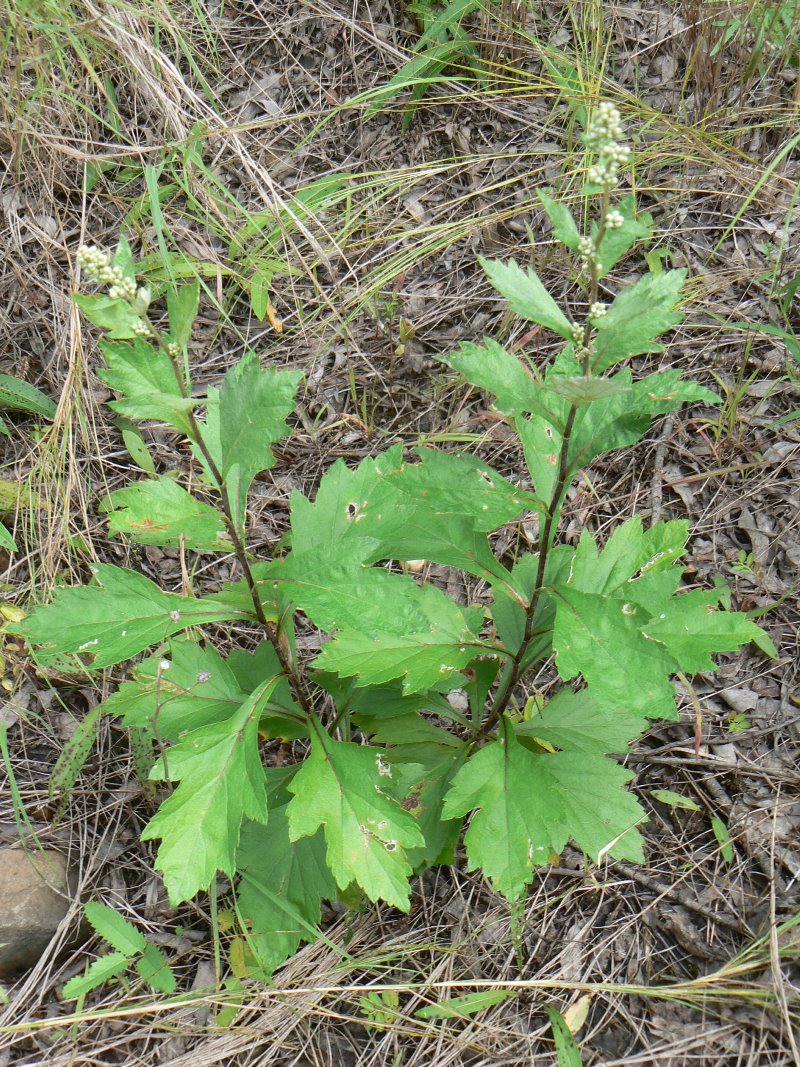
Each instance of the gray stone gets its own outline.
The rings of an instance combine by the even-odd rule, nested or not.
[[[55,850],[17,847],[0,848],[0,977],[4,977],[16,971],[34,966],[45,950],[56,930],[67,914],[74,891],[74,886],[65,857]]]

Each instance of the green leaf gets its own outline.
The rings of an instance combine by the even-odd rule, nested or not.
[[[537,323],[559,334],[567,340],[571,339],[572,325],[542,284],[539,278],[530,267],[526,272],[514,260],[504,263],[497,261],[487,261],[479,257],[479,261],[494,288],[507,299],[512,310],[523,318]]]
[[[418,693],[396,696],[394,689],[376,686],[356,690],[350,703],[353,708],[353,717],[362,732],[378,743],[392,745],[423,745],[457,746],[462,743],[455,736],[424,717],[416,708],[429,712],[440,712],[440,706],[435,700],[442,702],[441,713],[450,710],[446,700],[440,693]],[[381,694],[390,693],[394,706],[406,701],[410,708],[406,711],[397,711],[396,706],[387,710],[381,703]],[[362,703],[359,708],[359,695]]]
[[[581,407],[603,398],[630,391],[630,386],[616,378],[604,378],[580,376],[573,378],[553,378],[548,387],[557,393],[576,407]]]
[[[128,239],[124,235],[120,235],[117,245],[112,258],[112,265],[119,268],[125,277],[135,281],[136,277],[136,265]]]
[[[445,818],[462,816],[476,808],[465,837],[470,869],[482,868],[496,890],[512,901],[518,899],[532,879],[534,866],[546,865],[554,854],[560,853],[570,838],[595,860],[604,852],[636,860],[642,860],[641,842],[635,827],[645,816],[635,799],[622,787],[633,776],[611,760],[582,753],[534,753],[517,740],[509,723],[503,718],[500,739],[481,748],[455,776],[452,787],[446,797],[443,812]]]
[[[670,270],[659,275],[647,274],[619,293],[602,318],[596,320],[595,358],[592,370],[596,373],[600,373],[627,356],[663,351],[663,346],[656,343],[654,339],[682,320],[682,315],[674,310],[680,299],[680,290],[686,277],[686,270]]]
[[[69,798],[88,755],[94,745],[97,735],[99,723],[106,712],[104,705],[100,704],[89,710],[77,724],[72,734],[63,745],[51,774],[48,789],[48,796],[52,797],[59,793],[62,803]]]
[[[508,989],[490,989],[446,999],[433,1004],[425,1005],[414,1012],[415,1017],[425,1020],[432,1019],[460,1019],[467,1018],[503,1002],[516,995],[516,991]]]
[[[642,733],[642,720],[640,715],[630,713],[624,706],[614,707],[599,705],[586,690],[575,692],[565,686],[540,710],[536,710],[523,722],[514,727],[517,738],[526,737],[537,742],[543,742],[560,750],[595,755],[619,754],[625,751],[630,741]]]
[[[141,958],[136,963],[136,969],[142,979],[157,991],[166,994],[170,994],[174,992],[177,984],[175,976],[161,950],[154,944],[148,943]]]
[[[135,665],[133,669],[133,680],[124,682],[101,706],[107,713],[119,716],[126,728],[147,728],[164,740],[177,740],[185,731],[228,720],[239,709],[247,694],[257,688],[257,684],[247,689],[241,687],[229,664],[211,644],[201,645],[191,636],[180,636],[169,641],[162,652]]]
[[[239,529],[243,528],[249,488],[256,474],[271,468],[275,461],[271,446],[289,433],[285,420],[294,408],[296,390],[302,376],[300,372],[262,368],[255,353],[247,352],[240,362],[227,372],[219,393],[219,466],[230,495],[234,522]]]
[[[675,563],[684,555],[689,523],[685,519],[658,523],[644,531],[640,516],[635,516],[618,526],[601,552],[588,530],[583,530],[570,568],[569,585],[584,592],[608,595],[624,590],[624,595],[647,607],[647,598],[642,597],[640,590],[647,587],[647,579],[656,574],[668,574],[668,581],[663,588],[662,597],[669,597],[677,587],[682,571]]]
[[[375,541],[355,538],[338,545],[290,555],[263,568],[264,580],[268,586],[278,585],[285,598],[302,611],[321,629],[341,633],[325,647],[316,663],[319,668],[347,676],[359,674],[359,685],[375,684],[403,677],[407,692],[441,685],[486,647],[475,639],[482,622],[481,609],[465,609],[453,602],[442,590],[430,585],[421,586],[407,576],[361,565],[359,561],[372,552]],[[362,650],[369,650],[365,661]],[[444,663],[452,665],[443,671]]]
[[[0,374],[0,408],[6,408],[21,411],[51,419],[55,416],[56,406],[53,401],[38,389],[20,378],[5,374]]]
[[[98,987],[111,978],[121,973],[127,969],[130,962],[129,957],[119,952],[111,952],[94,960],[90,965],[84,975],[75,976],[66,983],[62,990],[63,999],[76,999],[85,995]]]
[[[237,893],[238,910],[249,926],[247,941],[267,978],[295,951],[301,942],[316,941],[321,917],[321,899],[336,899],[337,886],[325,862],[325,843],[322,831],[295,841],[290,840],[286,803],[279,807],[271,806],[269,820],[266,826],[247,822],[242,830],[237,865],[242,874]]]
[[[733,843],[727,825],[723,820],[716,816],[711,816],[711,823],[712,830],[717,841],[720,846],[720,852],[725,863],[731,865],[734,861],[734,854]]]
[[[656,373],[633,383],[630,372],[627,368],[607,380],[620,386],[613,395],[598,398],[580,408],[575,419],[569,457],[570,469],[575,470],[585,466],[601,453],[635,443],[642,437],[649,427],[652,415],[666,413],[676,409],[684,402],[718,403],[718,398],[711,392],[693,382],[680,382],[680,372],[674,369]]]
[[[685,797],[680,794],[668,789],[656,789],[651,791],[651,796],[656,800],[670,807],[696,812],[702,810],[698,804],[689,798]]]
[[[370,634],[346,631],[339,634],[325,646],[315,663],[319,668],[348,677],[355,677],[359,686],[377,685],[402,678],[404,694],[430,689],[457,688],[463,680],[458,673],[480,654],[498,656],[496,647],[478,640],[472,628],[474,624],[459,606],[450,601],[451,605],[437,622],[430,621],[428,630],[402,634],[387,626],[386,631],[374,631]],[[435,599],[443,605],[450,599],[433,587],[426,587],[424,591],[439,594]]]
[[[323,479],[313,505],[298,493],[292,495],[292,538],[295,549],[313,548],[319,554],[321,545],[339,540],[374,539],[373,549],[362,561],[423,559],[463,569],[494,584],[508,584],[512,579],[508,571],[497,561],[488,544],[485,531],[492,528],[493,519],[517,515],[527,505],[536,504],[529,496],[479,462],[455,457],[442,458],[431,450],[421,450],[422,464],[403,464],[399,447],[374,460],[364,461],[355,472],[338,463]],[[465,502],[460,504],[452,482],[460,478],[464,482]]]
[[[424,840],[414,818],[387,794],[386,784],[394,772],[383,750],[332,740],[316,722],[311,753],[288,787],[295,797],[288,806],[289,836],[294,841],[313,834],[324,826],[328,866],[340,888],[344,889],[354,880],[373,901],[382,899],[404,911],[409,909],[409,877],[412,871],[405,849],[424,845]]]
[[[133,483],[110,494],[109,503],[113,509],[109,516],[109,532],[113,535],[124,533],[140,544],[178,547],[183,544],[185,548],[199,551],[223,549],[231,543],[225,540],[225,524],[223,515],[212,507],[198,500],[168,476],[164,475],[157,478]]]
[[[557,1067],[582,1067],[582,1062],[580,1050],[566,1021],[557,1010],[547,1004],[545,1007],[551,1024],[557,1055]]]
[[[59,588],[51,604],[38,607],[13,629],[36,647],[37,661],[45,665],[69,664],[68,657],[84,654],[92,657],[90,665],[84,664],[85,669],[98,670],[130,658],[146,648],[190,627],[208,623],[229,621],[239,615],[235,610],[211,599],[199,599],[163,592],[144,575],[107,564],[98,564],[92,568],[97,585]]]
[[[199,298],[199,280],[191,284],[177,287],[169,287],[167,294],[167,303],[169,318],[169,341],[177,345],[180,351],[186,350],[191,337],[192,328],[197,314]]]
[[[142,470],[153,475],[157,474],[156,465],[146,443],[143,435],[137,426],[128,419],[121,416],[113,421],[113,425],[119,430],[123,441],[133,462]]]
[[[550,655],[552,648],[552,630],[555,613],[555,603],[548,588],[568,580],[575,549],[565,545],[551,547],[547,558],[542,591],[534,618],[531,633],[533,638],[523,658],[521,666],[526,669]],[[492,619],[505,649],[514,656],[524,640],[526,625],[526,609],[505,589],[497,586],[494,591],[494,601],[490,609]],[[514,586],[522,592],[525,601],[529,602],[534,592],[538,570],[538,554],[528,553],[519,558],[513,569]]]
[[[646,636],[662,644],[686,673],[697,673],[716,670],[716,666],[710,656],[711,652],[735,651],[742,645],[752,641],[763,641],[764,631],[742,613],[718,610],[719,594],[716,590],[710,591],[695,589],[673,598],[657,617],[648,622],[643,631]]]
[[[675,692],[669,679],[679,668],[675,660],[660,643],[649,638],[641,631],[650,619],[649,613],[632,601],[581,592],[567,584],[555,588],[557,601],[553,640],[559,674],[566,682],[580,674],[586,680],[591,696],[601,704],[624,707],[643,718],[675,718]]]
[[[444,740],[421,736],[404,742],[391,750],[390,754],[397,782],[395,797],[415,818],[424,838],[424,846],[407,850],[409,862],[416,871],[432,865],[453,863],[461,829],[461,819],[446,819],[442,817],[444,799],[454,776],[466,759],[469,747],[465,741],[439,730],[438,734],[444,734]],[[433,730],[439,729],[432,724],[420,719]]]
[[[607,229],[598,249],[598,260],[600,265],[599,278],[605,277],[637,241],[650,239],[653,232],[653,219],[649,212],[643,212],[636,219],[634,195],[630,195],[614,206],[615,210],[622,214],[624,221],[622,226],[612,229]],[[591,228],[591,236],[595,240],[598,230],[598,224],[594,222]]]
[[[117,912],[101,903],[90,901],[84,907],[85,916],[96,932],[118,952],[130,957],[145,951],[146,939],[140,931]]]
[[[402,466],[402,446],[397,445],[375,459],[366,458],[354,469],[350,469],[339,459],[322,477],[313,503],[296,490],[291,495],[292,546],[295,553],[317,550],[321,544],[331,545],[340,540],[370,538],[374,539],[374,558],[381,559],[385,533],[390,537],[411,512],[410,506],[403,506],[396,486],[387,475]],[[365,560],[373,557],[364,555]]]
[[[142,831],[142,840],[162,838],[155,865],[162,873],[173,906],[208,888],[219,869],[233,878],[241,824],[244,817],[263,823],[268,822],[264,771],[258,748],[258,719],[277,682],[273,677],[266,681],[246,699],[237,713],[225,722],[210,724],[190,732],[164,755],[150,775],[155,779],[179,780],[180,784]]]
[[[562,244],[573,251],[577,250],[580,239],[580,235],[570,210],[566,205],[551,198],[545,190],[537,189],[536,195],[543,206],[551,222],[555,236]]]
[[[523,512],[543,508],[543,504],[523,489],[504,478],[489,466],[474,457],[448,453],[430,448],[418,448],[417,453],[421,462],[416,464],[406,463],[389,478],[404,500],[443,516],[464,516],[470,519],[475,530],[482,532],[490,532],[520,516]]]
[[[441,358],[444,363],[460,373],[469,382],[496,397],[495,407],[503,413],[514,416],[527,412],[536,412],[552,423],[558,423],[557,413],[561,406],[558,402],[553,404],[534,373],[520,358],[504,349],[497,341],[487,337],[482,346],[463,341],[459,349]]]
[[[110,340],[126,340],[136,338],[137,332],[142,320],[140,315],[124,298],[101,295],[73,294],[73,299],[88,321],[106,331]]]
[[[135,421],[154,421],[165,422],[185,434],[191,433],[188,413],[201,401],[183,396],[169,357],[140,338],[136,338],[132,343],[115,343],[101,342],[100,346],[108,368],[97,372],[102,381],[121,396],[118,400],[109,402],[109,408]]]
[[[17,544],[9,531],[4,524],[0,521],[0,547],[12,552],[18,551]]]
[[[420,587],[410,578],[384,569],[367,567],[362,562],[375,551],[376,540],[368,538],[353,538],[338,544],[321,544],[309,551],[291,553],[283,559],[274,561],[259,572],[259,583],[277,586],[283,598],[305,613],[322,630],[356,629],[366,633],[372,632],[392,618],[401,632],[426,625],[427,619],[420,604]]]

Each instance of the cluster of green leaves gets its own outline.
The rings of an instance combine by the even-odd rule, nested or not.
[[[462,835],[468,863],[512,902],[570,841],[596,862],[608,855],[641,861],[643,809],[626,787],[631,775],[616,759],[653,719],[677,717],[673,676],[713,670],[712,656],[753,641],[772,655],[770,639],[746,615],[728,610],[725,590],[685,587],[682,578],[688,523],[668,520],[646,528],[636,516],[621,524],[602,545],[585,529],[576,545],[558,542],[562,503],[575,476],[598,456],[640,440],[654,417],[689,403],[716,404],[716,395],[667,368],[636,379],[622,361],[662,349],[657,339],[676,322],[683,271],[648,273],[621,288],[607,306],[598,301],[601,281],[635,242],[650,235],[652,220],[628,196],[610,211],[610,177],[600,193],[601,216],[583,237],[567,207],[541,194],[557,239],[579,256],[590,313],[576,323],[558,306],[535,273],[514,263],[484,262],[487,277],[515,313],[562,338],[560,350],[544,371],[491,339],[463,345],[443,362],[468,382],[492,395],[496,410],[518,436],[528,469],[517,484],[475,457],[423,447],[408,455],[399,444],[351,469],[339,460],[323,477],[313,499],[294,491],[284,554],[257,560],[247,548],[247,500],[252,481],[274,464],[273,446],[286,432],[300,375],[262,366],[250,351],[214,387],[197,392],[188,370],[187,348],[198,302],[196,285],[169,292],[166,331],[158,332],[134,299],[81,296],[84,315],[105,330],[103,379],[115,395],[110,408],[130,421],[164,423],[189,443],[194,469],[191,493],[175,471],[156,474],[113,493],[107,504],[110,532],[140,543],[236,556],[241,576],[208,595],[165,591],[140,573],[108,564],[97,566],[91,584],[60,589],[51,604],[38,607],[19,625],[42,667],[93,673],[134,659],[129,678],[101,706],[152,747],[151,779],[169,791],[142,835],[160,842],[156,861],[174,906],[209,888],[220,871],[230,878],[254,974],[268,975],[304,941],[315,938],[323,900],[360,892],[407,910],[413,872],[453,860]],[[478,604],[461,604],[420,572],[419,560],[461,570],[487,591]],[[538,521],[538,544],[510,559],[493,551],[493,533],[532,516]],[[223,653],[205,627],[260,627],[262,642]],[[525,695],[525,676],[551,662],[562,682],[548,701]],[[319,654],[301,657],[294,634],[298,620],[321,635]],[[133,281],[137,269],[125,240],[113,261]],[[289,743],[295,759],[276,765],[269,746]]]
[[[379,111],[406,90],[411,90],[402,121],[403,129],[407,128],[413,117],[416,104],[426,96],[432,85],[439,84],[447,79],[447,71],[451,70],[456,78],[469,78],[482,84],[487,80],[477,41],[464,24],[469,16],[490,6],[486,0],[415,0],[406,5],[406,11],[415,19],[420,35],[415,46],[415,55],[396,72],[385,86],[369,94],[371,102],[367,112],[368,117]]]
[[[111,946],[111,950],[95,959],[83,975],[76,975],[65,984],[62,993],[66,999],[80,998],[107,981],[134,967],[140,977],[154,990],[168,994],[173,992],[176,986],[175,976],[161,950],[147,939],[137,928],[108,906],[93,901],[86,904],[84,910],[86,919],[100,936]]]
[[[56,406],[50,398],[29,383],[17,377],[0,373],[0,409],[15,410],[50,420],[55,416]],[[12,552],[17,552],[17,546],[10,532],[2,522],[0,522],[0,547]],[[5,421],[0,417],[0,435],[7,436],[11,433]]]

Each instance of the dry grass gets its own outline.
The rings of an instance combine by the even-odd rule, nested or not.
[[[579,301],[531,195],[543,182],[576,197],[577,126],[562,92],[613,98],[636,133],[636,194],[658,219],[657,248],[691,272],[686,322],[670,346],[669,360],[729,390],[724,419],[704,424],[682,411],[626,456],[595,465],[570,500],[569,538],[586,524],[599,533],[629,514],[693,518],[693,566],[700,582],[722,569],[741,608],[772,607],[766,622],[783,655],[777,665],[741,657],[696,684],[705,715],[702,759],[689,747],[694,712],[686,698],[686,723],[655,728],[634,755],[640,793],[667,786],[697,799],[701,815],[653,804],[647,868],[586,870],[571,853],[537,882],[524,908],[512,912],[475,876],[445,869],[422,878],[409,919],[385,909],[328,918],[324,940],[299,952],[270,987],[225,988],[225,941],[214,943],[214,911],[206,900],[170,912],[138,834],[147,817],[124,736],[105,723],[61,825],[54,827],[46,780],[73,722],[100,697],[92,688],[44,688],[17,657],[19,722],[9,725],[11,764],[24,806],[41,841],[68,849],[80,868],[82,891],[126,913],[166,949],[180,976],[180,999],[153,1001],[138,987],[104,989],[76,1012],[56,999],[59,986],[85,966],[87,948],[51,952],[15,986],[0,1029],[0,1063],[228,1065],[553,1064],[555,1055],[544,1007],[592,999],[579,1039],[586,1065],[798,1064],[797,940],[779,925],[798,911],[796,667],[800,659],[794,602],[798,553],[797,424],[797,369],[779,340],[725,327],[776,318],[776,296],[798,272],[798,85],[788,53],[764,51],[761,71],[741,37],[712,57],[728,14],[753,5],[533,3],[478,25],[495,80],[485,88],[462,82],[432,89],[407,134],[400,135],[400,104],[365,122],[365,97],[399,68],[412,41],[398,3],[243,3],[209,11],[197,4],[7,2],[0,94],[4,260],[0,273],[2,370],[23,375],[60,400],[56,422],[35,440],[24,425],[5,445],[7,468],[32,481],[39,505],[18,518],[26,551],[7,563],[5,580],[22,603],[100,558],[131,562],[167,584],[180,575],[172,554],[129,550],[108,541],[97,505],[129,476],[131,461],[103,408],[94,343],[70,303],[74,251],[83,239],[110,244],[126,223],[157,280],[177,271],[199,274],[206,292],[193,357],[200,375],[215,380],[246,345],[308,374],[300,425],[274,480],[254,502],[253,541],[269,541],[286,525],[286,489],[313,485],[336,456],[352,460],[394,438],[466,438],[500,469],[514,470],[521,458],[492,422],[480,397],[444,378],[432,355],[487,331],[520,344],[525,327],[506,319],[476,268],[476,254],[531,259],[559,297]],[[274,311],[285,329],[254,319],[244,290],[258,262],[231,255],[231,242],[267,209],[284,212],[282,229],[271,245]],[[516,996],[470,1020],[423,1022],[413,1014],[423,1004],[487,986],[513,989]],[[318,178],[345,173],[347,193],[310,215],[297,210],[296,192]],[[397,1019],[369,1021],[360,1002],[367,992],[398,994]],[[742,688],[757,695],[749,730],[733,735],[727,729]],[[165,469],[184,462],[178,441],[155,433],[151,450]],[[734,840],[733,862],[724,862],[707,814],[725,818]],[[0,822],[9,841],[16,836],[13,805],[6,796]],[[214,1026],[219,1010],[242,999],[234,1024]],[[398,354],[401,319],[413,327],[413,340]]]

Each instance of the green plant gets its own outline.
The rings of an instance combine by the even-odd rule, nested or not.
[[[763,78],[767,70],[767,60],[771,58],[771,53],[782,53],[786,62],[796,67],[800,56],[800,37],[797,29],[800,18],[800,2],[796,0],[750,0],[734,6],[727,5],[723,18],[713,20],[713,25],[723,32],[709,54],[714,57],[735,42],[749,56],[743,77],[748,82],[756,72]],[[706,5],[721,9],[718,0],[705,0]]]
[[[466,76],[481,83],[485,82],[486,73],[480,57],[477,40],[464,26],[465,19],[485,6],[483,0],[416,0],[406,6],[407,11],[413,16],[420,34],[416,47],[416,54],[397,71],[385,86],[368,94],[371,102],[367,112],[368,117],[379,111],[406,89],[410,89],[410,99],[404,110],[402,125],[406,129],[413,118],[416,103],[423,99],[432,85],[440,84],[449,80],[445,72],[451,67],[455,72],[454,77],[459,78]]]
[[[133,925],[112,909],[98,902],[89,902],[84,906],[85,917],[98,934],[111,946],[112,950],[94,960],[83,975],[75,976],[66,983],[62,992],[65,999],[80,998],[107,981],[134,967],[142,979],[158,992],[169,993],[174,991],[176,984],[175,976],[159,948],[146,940],[145,936]]]
[[[196,466],[192,494],[168,473],[144,479],[111,494],[110,531],[142,543],[236,556],[241,577],[205,595],[167,592],[136,571],[98,564],[92,584],[61,589],[16,627],[33,647],[41,667],[95,673],[151,650],[102,706],[129,728],[148,731],[159,756],[149,777],[174,786],[142,834],[161,841],[156,861],[175,906],[210,887],[220,870],[236,881],[236,907],[248,949],[266,976],[317,930],[321,899],[366,897],[408,909],[411,874],[430,865],[453,861],[466,815],[466,859],[511,901],[521,897],[535,875],[572,840],[596,862],[609,855],[641,861],[643,809],[625,787],[632,775],[613,759],[656,718],[677,717],[672,676],[713,669],[712,654],[752,641],[773,655],[770,639],[747,616],[724,609],[726,590],[681,587],[686,521],[661,522],[646,530],[635,516],[619,526],[602,548],[586,529],[576,545],[557,542],[562,508],[570,483],[596,456],[640,440],[654,417],[687,402],[717,403],[715,394],[668,368],[635,380],[623,360],[663,350],[655,339],[676,323],[683,270],[648,272],[605,302],[611,268],[651,230],[649,215],[637,216],[633,196],[610,199],[628,157],[616,108],[600,103],[586,127],[586,198],[600,210],[583,235],[566,206],[540,192],[557,239],[574,254],[588,312],[577,322],[560,309],[535,273],[512,263],[483,262],[487,277],[516,313],[562,338],[562,348],[544,372],[488,337],[482,345],[466,343],[443,361],[470,383],[494,394],[496,410],[520,438],[531,488],[510,482],[474,456],[421,447],[412,459],[398,445],[350,470],[339,460],[322,479],[313,501],[294,491],[285,554],[256,560],[247,547],[247,498],[253,479],[275,462],[271,446],[286,434],[300,373],[263,367],[251,351],[204,394],[193,392],[187,348],[198,302],[197,284],[167,291],[167,330],[156,329],[126,240],[113,255],[82,249],[82,268],[108,292],[75,297],[87,318],[105,331],[103,380],[118,395],[109,407],[130,421],[166,423],[187,440]],[[538,546],[510,563],[492,551],[491,533],[532,513],[538,520]],[[425,576],[424,560],[459,569],[491,594],[471,604],[458,603]],[[550,662],[563,683],[550,700],[525,697],[525,678]],[[223,653],[206,627],[260,630],[260,644]],[[300,653],[296,627],[330,636],[312,661]],[[295,761],[273,766],[270,746],[291,744]]]
[[[56,406],[53,401],[38,389],[22,379],[5,374],[0,374],[0,409],[16,410],[51,420],[55,416]],[[4,524],[0,521],[0,547],[13,552],[17,551],[17,546],[11,534]],[[4,505],[9,500],[8,483],[0,482],[0,513],[5,513],[10,509]],[[7,436],[11,433],[4,420],[0,417],[0,435]],[[15,508],[20,494],[18,488],[14,504]]]

